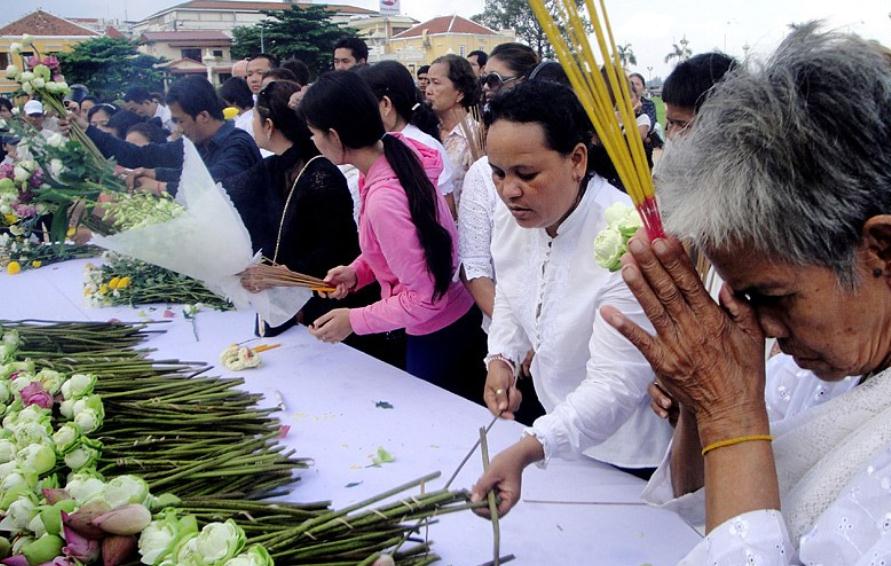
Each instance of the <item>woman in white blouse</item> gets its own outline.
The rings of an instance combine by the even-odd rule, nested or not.
[[[522,400],[515,381],[518,366],[530,348],[535,351],[531,372],[537,396],[548,413],[537,419],[522,440],[495,457],[490,468],[473,489],[477,499],[494,487],[501,497],[500,513],[504,513],[519,500],[522,471],[528,464],[559,456],[576,457],[582,453],[624,468],[652,468],[660,461],[671,433],[669,425],[649,411],[646,390],[654,376],[644,358],[597,314],[600,305],[617,304],[626,315],[643,323],[646,317],[619,276],[595,264],[593,252],[594,237],[605,227],[604,210],[616,202],[630,204],[630,199],[591,170],[589,156],[591,127],[574,93],[567,87],[551,82],[527,81],[494,98],[489,105],[487,146],[492,174],[503,206],[497,206],[491,251],[498,276],[489,338],[488,375],[483,397],[492,413],[512,419]]]
[[[648,242],[640,236],[631,241],[622,274],[656,328],[654,336],[609,307],[602,315],[638,347],[654,367],[660,384],[681,406],[670,454],[647,488],[646,499],[678,511],[693,524],[704,523],[707,536],[682,563],[693,565],[851,565],[887,564],[891,559],[891,219],[891,60],[887,51],[856,36],[821,32],[814,23],[797,27],[763,68],[750,74],[737,70],[716,87],[697,115],[695,128],[666,152],[657,170],[657,188],[668,232],[693,240],[706,254],[726,283],[718,305],[709,297],[675,237]],[[765,392],[764,336],[776,337],[783,351],[827,384],[819,385],[808,374],[771,369]]]

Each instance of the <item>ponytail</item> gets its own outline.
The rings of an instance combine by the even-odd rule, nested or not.
[[[448,289],[452,279],[452,239],[450,234],[439,222],[436,190],[428,177],[417,156],[408,146],[396,137],[385,134],[382,139],[385,157],[398,178],[406,194],[412,221],[416,228],[420,244],[424,250],[428,272],[434,277],[434,300],[443,297]]]
[[[440,223],[438,216],[438,194],[415,152],[396,137],[385,134],[379,110],[379,100],[367,82],[354,71],[334,71],[322,75],[306,93],[298,110],[309,126],[323,131],[336,130],[343,146],[353,149],[369,147],[382,140],[385,158],[395,173],[406,194],[411,218],[425,254],[427,269],[434,280],[434,300],[444,297],[452,278],[452,239],[450,233]],[[378,63],[374,68],[385,63]]]

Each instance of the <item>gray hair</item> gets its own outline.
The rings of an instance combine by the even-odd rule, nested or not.
[[[737,69],[720,82],[703,105],[689,134],[671,145],[656,169],[656,185],[667,230],[708,250],[743,247],[792,264],[825,266],[835,271],[841,283],[852,287],[858,280],[854,260],[865,222],[876,214],[891,213],[891,61],[879,46],[854,35],[820,31],[813,21],[795,28],[764,66],[751,71]]]

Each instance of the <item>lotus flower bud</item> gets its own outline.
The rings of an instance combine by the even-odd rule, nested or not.
[[[148,509],[144,506],[140,504],[128,504],[103,514],[97,517],[93,520],[93,524],[107,533],[118,535],[133,535],[141,533],[152,521],[152,516]]]

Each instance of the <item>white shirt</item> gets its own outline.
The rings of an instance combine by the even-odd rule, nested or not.
[[[442,159],[443,168],[438,179],[437,188],[443,196],[454,192],[454,170],[442,144],[432,137],[409,123],[400,133],[406,137],[417,141],[437,151]],[[351,165],[342,165],[338,167],[346,179],[349,190],[354,202],[354,219],[358,225],[359,207],[359,170]]]
[[[874,456],[869,465],[854,476],[797,545],[793,545],[782,514],[774,510],[759,510],[741,514],[716,527],[681,563],[685,565],[713,564],[719,566],[746,564],[767,566],[810,565],[863,565],[888,563],[891,559],[891,444]],[[837,382],[823,382],[809,371],[798,368],[790,356],[780,354],[768,361],[765,397],[772,428],[795,420],[808,411],[852,390],[860,382],[860,377],[849,377]],[[695,526],[700,527],[704,521],[704,490],[673,498],[669,463],[670,449],[665,461],[653,477],[644,492],[644,500],[676,511]]]
[[[153,117],[159,118],[162,124],[163,128],[172,133],[177,129],[173,121],[170,108],[160,103],[158,103]]]
[[[606,225],[602,213],[614,202],[631,203],[629,198],[599,177],[593,177],[578,206],[560,226],[556,238],[550,238],[544,229],[521,229],[505,206],[496,207],[492,248],[497,283],[493,318],[489,333],[489,354],[501,354],[518,364],[531,348],[536,352],[531,367],[536,394],[548,414],[537,420],[530,432],[543,444],[546,460],[554,456],[573,456],[583,450],[591,457],[620,466],[634,468],[655,466],[661,459],[671,435],[670,426],[650,411],[647,388],[654,378],[651,369],[639,352],[600,317],[599,308],[609,303],[646,328],[651,328],[641,309],[618,273],[611,273],[594,262],[593,239]]]
[[[438,188],[440,193],[445,196],[452,193],[455,189],[454,169],[443,144],[430,135],[424,132],[412,124],[408,124],[401,132],[405,137],[419,142],[435,150],[439,153],[443,163],[443,168],[438,179]]]
[[[458,214],[459,252],[466,276],[468,280],[485,277],[495,280],[495,273],[491,249],[492,235],[496,207],[501,202],[492,177],[492,173],[487,157],[484,156],[472,165],[466,174],[461,192],[462,196]]]
[[[256,141],[253,125],[254,108],[252,108],[240,114],[233,120],[235,127],[245,131],[250,134],[252,138]],[[261,157],[265,158],[274,154],[272,152],[262,148],[258,147]]]

